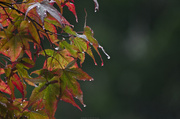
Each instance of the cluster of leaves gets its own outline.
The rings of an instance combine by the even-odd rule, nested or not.
[[[24,0],[19,1],[13,0],[0,0],[0,118],[31,118],[44,118],[42,119],[53,118],[57,107],[57,103],[61,100],[70,103],[81,110],[81,108],[75,103],[74,98],[76,98],[85,106],[83,102],[83,93],[77,80],[89,81],[94,80],[88,74],[78,67],[78,62],[81,66],[85,59],[85,52],[96,62],[91,49],[92,46],[101,58],[101,56],[98,50],[100,48],[110,58],[104,51],[103,47],[99,45],[97,41],[93,36],[93,31],[85,23],[84,31],[80,34],[73,30],[73,26],[62,15],[64,6],[67,6],[71,12],[75,15],[76,21],[78,21],[77,15],[75,9],[74,0]],[[44,64],[41,69],[31,72],[31,74],[36,74],[38,77],[32,77],[29,73],[29,69],[33,68],[39,55],[45,56]],[[35,87],[29,99],[26,99],[26,84],[28,84]],[[48,39],[51,49],[44,48],[43,39]],[[22,95],[22,98],[16,98],[14,93],[16,87]],[[94,0],[95,4],[95,10],[96,12],[99,6],[97,0]],[[52,5],[56,5],[60,8],[60,12]]]

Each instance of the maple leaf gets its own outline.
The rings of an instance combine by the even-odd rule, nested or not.
[[[50,118],[46,115],[43,115],[43,114],[39,112],[39,113],[36,111],[28,111],[30,112],[26,112],[22,113],[25,114],[23,115],[29,118],[30,119],[48,119]]]
[[[60,86],[58,82],[59,79],[60,78],[55,76],[51,79],[49,79],[49,82],[56,82],[54,83],[42,83],[37,87],[34,89],[32,93],[29,101],[27,105],[24,109],[26,109],[31,106],[34,107],[34,104],[36,104],[36,102],[42,103],[42,105],[45,109],[45,112],[48,114],[49,118],[53,118],[57,107],[58,97],[60,93],[60,92],[59,88],[60,89],[59,85]],[[36,108],[33,108],[37,111],[38,110],[37,106]],[[42,109],[42,107],[39,108]]]
[[[87,80],[92,80],[92,78],[86,74],[83,74],[85,75],[81,77],[77,76],[80,74],[81,76],[83,72],[78,72],[78,69],[77,71],[75,67],[74,71],[72,68],[72,70],[70,69],[66,69],[64,70],[62,75],[61,78],[61,90],[62,100],[63,98],[63,94],[65,97],[64,97],[65,99],[63,100],[67,102],[70,103],[75,106],[81,110],[79,107],[79,106],[76,105],[72,99],[71,95],[79,100],[84,107],[86,106],[83,101],[83,93],[80,87],[80,85],[77,81],[76,79],[82,80],[80,79]],[[66,97],[69,97],[68,101],[66,98]]]
[[[50,23],[46,22],[44,26],[45,28],[46,29],[47,29],[52,32],[55,33],[57,33],[57,31],[54,25]],[[48,34],[48,37],[46,38],[49,38],[51,42],[52,43],[58,45],[57,42],[59,41],[56,34]]]
[[[60,23],[63,28],[65,24],[70,25],[69,23],[61,14],[56,8],[49,4],[50,2],[48,0],[44,0],[40,3],[39,2],[33,3],[31,3],[32,5],[28,7],[27,11],[26,9],[25,17],[25,19],[27,15],[30,10],[36,7],[36,11],[37,13],[40,17],[43,24],[44,24],[44,18],[47,17],[47,12],[52,16]]]
[[[24,86],[22,82],[20,80],[19,76],[16,74],[15,74],[11,77],[11,81],[21,93],[22,94],[22,98],[23,100],[26,94],[26,91]]]
[[[28,38],[27,38],[25,34],[23,33],[25,32],[20,32],[15,35],[11,32],[6,30],[6,34],[7,32],[10,34],[7,34],[11,37],[7,38],[4,38],[0,40],[0,53],[4,54],[4,55],[9,57],[11,60],[13,62],[17,60],[19,58],[24,54],[23,49],[24,47],[28,48],[29,46],[30,45],[26,42],[32,41]]]
[[[64,90],[63,95],[62,93],[61,100],[63,100],[65,102],[69,103],[76,107],[80,110],[82,111],[80,107],[76,104],[71,93],[70,94],[69,90]]]
[[[84,31],[83,35],[78,35],[78,37],[82,38],[89,42],[94,48],[100,57],[102,62],[101,66],[103,66],[104,65],[103,60],[98,50],[99,47],[107,57],[107,59],[110,59],[110,56],[106,53],[104,49],[93,36],[94,36],[93,30],[89,27],[87,26],[84,27]]]
[[[0,62],[0,78],[4,77],[4,79],[0,80],[0,118],[20,118],[53,119],[57,108],[57,104],[60,99],[71,104],[81,110],[80,106],[75,102],[74,98],[76,98],[82,103],[84,107],[86,106],[83,101],[83,93],[80,87],[79,81],[90,81],[94,80],[88,74],[78,67],[79,59],[81,67],[85,59],[85,53],[87,53],[94,61],[97,64],[91,49],[92,46],[101,58],[98,48],[99,48],[110,58],[103,48],[94,37],[91,28],[85,25],[84,28],[84,32],[78,33],[73,30],[69,22],[62,16],[63,12],[63,7],[67,6],[69,10],[73,13],[78,22],[77,14],[75,8],[74,0],[22,0],[21,2],[12,0],[0,0],[0,52],[2,57],[2,62]],[[31,74],[39,75],[35,78],[32,78],[28,73],[30,69],[34,67],[36,63],[36,57],[40,55],[44,56],[46,59],[44,62],[43,68],[31,72]],[[26,86],[25,82],[35,87],[28,101],[26,101]],[[50,42],[51,49],[47,49],[44,44],[45,36]],[[22,98],[15,98],[15,87],[19,90],[22,95]],[[93,0],[95,4],[95,12],[100,9],[97,0]],[[60,12],[52,5],[55,1],[61,12]],[[30,49],[31,43],[33,43],[34,49]],[[27,16],[28,20],[24,20]],[[58,39],[60,35],[62,39]],[[11,95],[8,98],[7,94]]]
[[[51,70],[58,69],[65,69],[65,68],[70,62],[74,60],[70,55],[70,53],[65,49],[61,51],[54,51],[50,49],[46,49],[45,51],[47,56],[48,56],[48,57],[44,64],[44,68],[46,67],[47,69],[51,71]],[[45,54],[42,50],[42,52],[40,52],[40,54],[45,56]]]
[[[66,2],[65,4],[68,8],[74,15],[76,19],[76,22],[78,22],[78,18],[76,13],[75,6],[74,4],[70,2]]]
[[[0,79],[0,91],[8,94],[11,95],[11,91],[9,87],[4,81]]]

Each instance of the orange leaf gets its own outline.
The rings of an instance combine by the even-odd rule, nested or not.
[[[4,69],[2,68],[0,68],[0,75],[5,73]]]
[[[11,95],[11,91],[9,87],[4,81],[0,79],[0,91],[8,94]]]

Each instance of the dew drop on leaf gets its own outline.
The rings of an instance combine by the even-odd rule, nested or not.
[[[88,105],[83,104],[83,107],[86,107]]]
[[[97,65],[96,61],[95,64],[96,65]]]
[[[28,24],[29,23],[32,21],[28,20]]]
[[[43,26],[43,30],[45,30],[44,24]]]
[[[93,77],[92,79],[88,80],[90,81],[94,81]]]
[[[59,50],[59,47],[56,47],[55,50]]]
[[[102,61],[101,66],[104,66],[104,63]]]
[[[22,104],[21,102],[20,106],[24,105]]]
[[[38,111],[38,109],[35,110]]]

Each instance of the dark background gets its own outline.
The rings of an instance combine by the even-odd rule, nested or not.
[[[80,82],[84,95],[84,101],[87,106],[85,108],[76,100],[83,110],[82,112],[70,104],[61,101],[59,102],[57,111],[55,115],[57,119],[180,119],[180,38],[180,1],[172,0],[99,0],[100,9],[99,12],[95,13],[93,0],[75,0],[76,9],[79,20],[79,23],[75,23],[75,18],[72,13],[65,7],[64,14],[65,18],[72,24],[74,25],[76,31],[82,31],[83,29],[85,13],[84,10],[85,7],[88,15],[87,20],[87,25],[93,29],[95,37],[111,57],[110,61],[101,51],[105,66],[101,67],[101,60],[95,51],[94,54],[99,65],[95,66],[92,59],[87,55],[85,62],[81,68],[96,80],[89,82]]]

